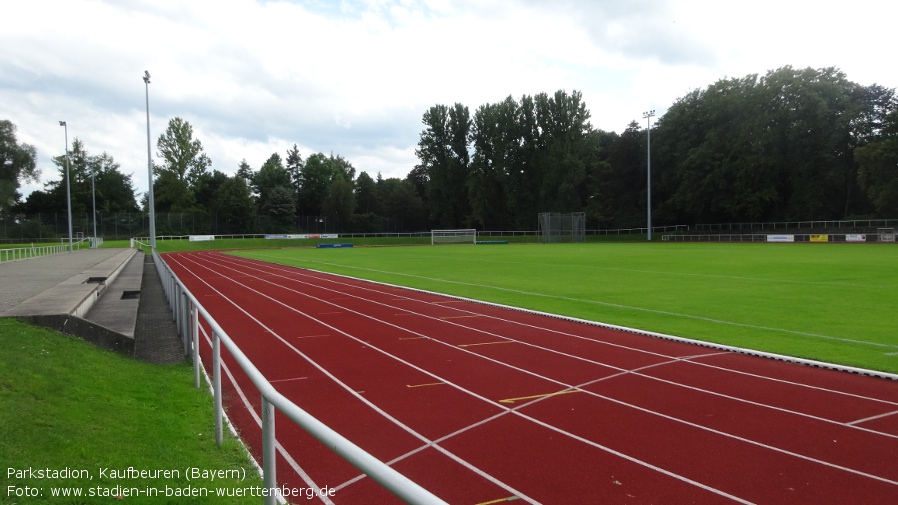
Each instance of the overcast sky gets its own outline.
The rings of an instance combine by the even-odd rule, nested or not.
[[[67,121],[69,142],[79,137],[90,154],[108,153],[131,175],[138,194],[147,190],[146,89],[141,76],[150,71],[149,100],[152,148],[172,117],[189,121],[216,169],[232,175],[243,158],[256,170],[274,152],[284,155],[296,143],[304,157],[316,152],[339,154],[370,176],[403,177],[414,167],[423,113],[432,105],[462,103],[473,112],[481,105],[543,92],[581,90],[594,128],[621,133],[633,119],[645,123],[642,112],[653,108],[659,118],[678,97],[723,78],[759,74],[784,66],[841,69],[852,82],[898,87],[892,27],[898,10],[895,0],[750,0],[283,0],[0,0],[4,28],[0,32],[0,115],[17,125],[19,141],[36,146],[43,181],[22,188],[25,195],[58,176],[49,158],[62,154],[66,141],[58,120]]]

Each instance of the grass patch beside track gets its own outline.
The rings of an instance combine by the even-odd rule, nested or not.
[[[898,336],[895,332],[895,309],[898,305],[898,248],[886,244],[771,244],[591,243],[583,244],[519,244],[506,246],[366,247],[339,250],[299,249],[238,251],[233,254],[564,315],[740,347],[841,364],[898,373]]]
[[[234,503],[247,503],[247,498],[165,497],[166,489],[205,488],[214,495],[216,489],[236,489],[262,485],[261,480],[239,443],[227,432],[221,449],[215,443],[212,398],[207,389],[194,389],[192,368],[186,364],[169,366],[150,365],[96,348],[80,340],[11,319],[0,319],[0,463],[4,473],[0,504],[105,504],[115,501],[115,495],[129,503]],[[156,477],[115,479],[101,476],[101,469],[125,471],[130,467],[139,470],[172,470],[180,472],[178,479]],[[86,470],[92,478],[63,479],[35,478],[34,473],[9,476],[9,470]],[[247,479],[241,482],[232,478],[188,480],[185,475],[191,467],[209,470],[239,470]],[[53,498],[51,488],[81,490],[82,498]],[[20,497],[9,493],[8,485],[23,491],[27,487],[40,490],[41,496]],[[130,488],[159,490],[159,496],[126,496]],[[107,496],[88,497],[90,491]]]

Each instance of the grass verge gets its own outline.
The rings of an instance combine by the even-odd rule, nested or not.
[[[105,504],[117,499],[140,504],[246,503],[247,498],[216,497],[216,492],[235,492],[263,484],[238,441],[226,433],[222,448],[215,445],[212,399],[206,389],[194,389],[192,368],[186,364],[168,366],[150,365],[93,347],[75,338],[6,318],[0,320],[0,469],[3,473],[0,504]],[[205,472],[205,478],[189,478],[194,468]],[[128,477],[129,468],[145,472],[143,476]],[[69,492],[70,497],[53,496],[54,490],[58,494]],[[74,479],[64,474],[84,474]],[[210,470],[220,477],[212,481]]]

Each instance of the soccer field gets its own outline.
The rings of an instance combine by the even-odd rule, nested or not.
[[[622,243],[472,246],[364,247],[340,249],[274,249],[237,251],[232,254],[357,277],[721,344],[894,373],[898,371],[898,338],[895,331],[895,310],[898,304],[898,248],[890,245]]]

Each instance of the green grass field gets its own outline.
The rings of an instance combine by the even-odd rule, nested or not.
[[[780,244],[591,243],[546,245],[537,244],[419,247],[361,247],[342,249],[303,248],[240,250],[233,254],[591,320],[740,347],[877,370],[898,373],[898,337],[894,318],[898,304],[898,248],[890,245]]]
[[[212,398],[207,389],[194,389],[192,367],[186,364],[163,366],[147,364],[99,349],[78,339],[6,318],[0,320],[0,466],[3,472],[0,504],[106,504],[121,500],[128,503],[152,504],[247,503],[247,498],[178,497],[173,494],[188,487],[234,490],[262,485],[260,477],[239,443],[227,432],[221,449],[215,443]],[[188,480],[187,473],[190,467],[212,470],[238,470],[246,474],[245,482],[232,478]],[[113,478],[115,472],[126,471],[130,466],[137,470],[178,470],[180,477]],[[49,469],[87,471],[88,478],[55,478],[50,474],[35,474]],[[53,489],[81,490],[82,498],[53,496]],[[159,490],[159,496],[146,496],[147,489]],[[132,488],[140,490],[145,496],[134,496]],[[172,495],[165,497],[167,485]]]

